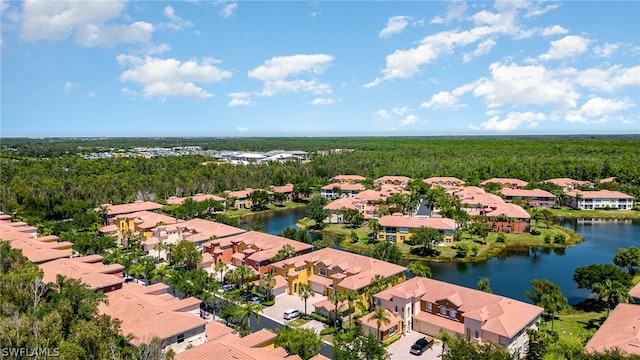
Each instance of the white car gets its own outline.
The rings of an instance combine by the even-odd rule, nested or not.
[[[301,310],[294,309],[290,309],[286,311],[285,310],[283,317],[286,320],[290,320],[301,316],[302,315],[300,311]]]

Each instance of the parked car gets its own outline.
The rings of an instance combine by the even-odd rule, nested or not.
[[[263,300],[262,298],[256,295],[253,295],[248,301],[254,304],[262,304]]]
[[[301,316],[302,314],[300,310],[296,309],[288,309],[290,310],[285,311],[283,315],[283,317],[285,320],[289,320],[294,319]]]
[[[232,290],[236,288],[235,284],[227,284],[223,285],[223,291],[228,291]]]
[[[432,347],[433,343],[433,338],[427,336],[419,339],[411,346],[410,353],[415,355],[419,355],[423,354],[426,350]]]

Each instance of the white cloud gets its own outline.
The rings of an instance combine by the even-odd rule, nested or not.
[[[389,120],[393,118],[393,117],[387,110],[383,109],[380,109],[375,112],[374,113],[374,114],[377,118],[385,120]]]
[[[22,27],[20,34],[21,38],[26,41],[49,40],[63,40],[73,36],[76,43],[87,47],[98,46],[111,46],[121,43],[132,43],[149,41],[154,28],[152,24],[145,22],[136,22],[129,24],[113,24],[112,22],[120,18],[125,2],[116,0],[92,1],[56,1],[26,0],[23,5]]]
[[[503,119],[498,116],[494,116],[479,125],[470,125],[469,127],[474,130],[480,130],[498,132],[508,132],[516,130],[522,125],[526,124],[530,128],[536,127],[541,122],[547,119],[546,115],[542,113],[535,113],[530,111],[528,112],[511,112]]]
[[[480,43],[476,49],[476,50],[471,53],[464,54],[463,57],[463,62],[466,63],[477,57],[488,54],[496,43],[493,39],[489,39]]]
[[[219,13],[224,18],[228,18],[234,15],[234,13],[237,9],[239,4],[235,3],[231,3],[223,6]]]
[[[541,30],[541,35],[544,36],[549,36],[567,34],[569,31],[561,26],[559,25],[552,25],[554,26],[547,27]]]
[[[444,18],[440,16],[435,17],[431,21],[432,24],[445,24],[449,22],[454,19],[460,20],[462,19],[467,8],[466,2],[461,1],[453,1],[449,4],[447,16]]]
[[[317,94],[324,94],[333,92],[330,85],[318,82],[314,79],[309,80],[299,79],[288,80],[288,78],[304,74],[314,76],[322,74],[331,64],[333,56],[322,54],[315,54],[311,55],[303,54],[288,56],[274,57],[264,62],[264,64],[254,69],[249,71],[248,76],[260,80],[264,82],[263,95],[271,96],[283,92],[298,92],[302,91]]]
[[[236,129],[241,132],[245,132],[249,131],[249,129],[245,127],[237,127]]]
[[[416,115],[410,114],[412,115],[409,115],[405,118],[401,120],[401,124],[404,125],[402,126],[412,124],[417,122],[419,119]]]
[[[578,110],[570,111],[566,114],[565,119],[570,122],[582,122],[580,123],[595,122],[600,123],[607,122],[610,118],[608,116],[617,112],[631,108],[636,105],[628,98],[618,99],[607,99],[599,97],[593,97],[583,104]]]
[[[624,68],[618,65],[605,69],[591,68],[575,73],[575,82],[579,85],[588,89],[598,91],[614,92],[624,87],[635,86],[640,86],[640,66],[636,66],[631,68]]]
[[[67,81],[64,85],[64,91],[67,93],[69,93],[72,89],[80,86],[80,83],[73,82],[69,81]]]
[[[332,98],[317,98],[312,101],[313,106],[314,105],[330,105],[335,103],[335,100]]]
[[[457,97],[450,92],[446,91],[442,91],[433,95],[430,101],[424,102],[419,106],[422,108],[445,109],[450,109],[458,107],[457,102]]]
[[[309,16],[313,18],[317,17],[321,15],[321,11],[313,11],[315,12],[311,12]]]
[[[386,26],[383,30],[380,31],[379,36],[381,38],[388,38],[393,35],[400,34],[407,26],[411,17],[407,16],[393,16],[388,19]]]
[[[534,17],[537,16],[542,15],[546,13],[559,7],[561,5],[557,4],[550,4],[546,6],[542,7],[535,6],[544,3],[541,1],[530,8],[529,8],[527,12],[524,16],[526,18]]]
[[[613,54],[616,51],[620,48],[620,44],[616,43],[606,43],[602,46],[598,46],[594,47],[594,52],[597,56],[601,57],[610,58]]]
[[[194,25],[191,21],[183,19],[175,14],[175,11],[172,6],[166,6],[164,9],[164,15],[172,21],[172,22],[164,25],[171,30],[177,31],[181,30],[185,27],[190,27]]]
[[[401,116],[413,110],[407,106],[402,106],[404,107],[395,107],[391,109],[392,112],[397,115],[401,115]]]
[[[539,56],[539,58],[546,61],[549,60],[560,59],[577,56],[587,51],[588,47],[590,41],[580,36],[572,35],[568,35],[561,39],[550,42],[550,48],[548,52]]]
[[[143,86],[143,93],[145,98],[175,96],[183,96],[198,100],[213,96],[203,88],[196,86],[194,82],[203,83],[217,82],[232,76],[231,72],[219,69],[216,65],[218,61],[206,57],[200,63],[196,60],[181,61],[174,59],[165,59],[150,57],[141,58],[135,56],[120,54],[117,59],[121,66],[131,66],[120,75],[120,81],[132,81]]]
[[[473,89],[475,96],[483,97],[489,107],[498,107],[504,104],[513,104],[517,105],[530,104],[542,105],[547,104],[553,105],[560,109],[567,109],[574,108],[580,95],[573,87],[571,81],[567,81],[567,74],[561,70],[555,71],[549,70],[542,66],[520,66],[515,64],[505,65],[498,63],[492,63],[490,67],[492,79],[483,78],[472,84],[468,84],[465,90]]]
[[[233,93],[227,94],[232,98],[231,101],[226,105],[230,107],[239,106],[247,106],[256,104],[251,100],[251,93],[245,92],[239,92],[237,93]]]
[[[521,29],[516,23],[517,10],[509,9],[503,12],[495,13],[483,10],[469,17],[477,25],[470,30],[460,31],[445,31],[424,37],[418,46],[407,50],[398,50],[386,56],[386,67],[381,71],[383,75],[364,85],[367,88],[375,87],[385,80],[404,79],[410,78],[419,72],[421,66],[431,63],[443,55],[452,53],[456,48],[467,46],[476,42],[483,42],[476,51],[480,55],[491,48],[495,43],[495,37],[506,35],[516,38],[532,36],[533,32]]]

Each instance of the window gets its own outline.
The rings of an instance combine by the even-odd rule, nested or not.
[[[397,313],[398,311],[398,309],[397,304],[394,308],[394,312]]]
[[[395,326],[393,327],[389,330],[389,336],[390,336],[394,335],[396,331],[396,327]]]
[[[385,237],[385,236],[381,234],[381,235],[378,236],[379,239],[384,239]]]
[[[400,236],[400,240],[403,241],[405,241],[405,236]]]
[[[477,330],[475,330],[474,335],[474,339],[478,339],[480,338],[479,333],[479,331]]]
[[[449,317],[453,319],[457,318],[456,317],[456,310],[451,309],[450,311],[449,309]]]
[[[326,269],[324,268],[320,268],[319,271],[320,275],[322,276],[326,276]]]
[[[179,334],[177,337],[177,343],[181,343],[184,342],[184,334]]]
[[[380,299],[376,299],[376,306],[378,306],[378,307],[382,305],[381,301]]]
[[[408,227],[400,227],[399,230],[400,233],[408,233],[409,231]]]
[[[432,312],[432,305],[429,301],[426,305],[426,308],[428,312]]]
[[[506,346],[507,345],[508,339],[506,337],[500,336],[499,337],[499,344],[503,346]]]
[[[387,241],[396,242],[396,236],[394,235],[387,235],[386,238]]]
[[[445,307],[441,306],[439,309],[439,311],[440,315],[445,316],[446,316],[447,310]]]

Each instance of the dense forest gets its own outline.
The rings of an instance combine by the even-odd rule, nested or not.
[[[619,183],[606,185],[640,198],[640,136],[560,137],[397,138],[304,138],[150,139],[3,139],[0,160],[2,175],[0,182],[0,210],[28,221],[69,219],[80,210],[106,203],[122,203],[140,199],[161,201],[171,196],[185,196],[197,193],[217,193],[249,187],[258,188],[289,183],[317,188],[326,184],[330,177],[341,174],[359,174],[371,179],[386,175],[405,175],[418,179],[434,176],[455,176],[473,184],[492,177],[518,178],[531,182],[560,177],[594,181],[608,177],[616,177]],[[205,156],[176,156],[151,158],[133,157],[87,160],[77,155],[112,149],[128,149],[142,146],[166,147],[177,146],[200,146],[204,149],[258,151],[279,150],[304,150],[310,153],[311,161],[304,163],[294,162],[239,166],[218,163]]]

